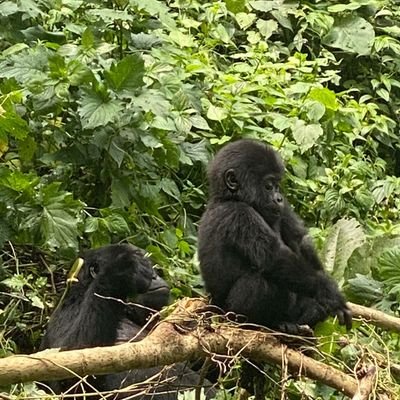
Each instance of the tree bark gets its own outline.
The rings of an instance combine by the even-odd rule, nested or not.
[[[206,306],[203,300],[195,299],[185,299],[177,303],[175,310],[150,333],[146,338],[139,342],[106,347],[67,351],[48,350],[30,355],[15,355],[0,360],[0,386],[21,382],[48,380],[56,380],[92,374],[102,374],[140,368],[165,365],[188,360],[209,357],[212,353],[229,357],[245,356],[255,361],[264,361],[281,365],[283,356],[287,361],[288,368],[293,374],[302,375],[320,381],[340,391],[351,398],[358,393],[358,383],[356,379],[334,368],[306,356],[295,350],[289,348],[271,334],[228,326],[224,324],[210,324],[210,321],[202,319],[201,314],[193,312]]]
[[[384,313],[378,310],[348,302],[347,304],[353,313],[353,317],[359,317],[372,324],[385,329],[400,333],[400,318],[395,317]]]

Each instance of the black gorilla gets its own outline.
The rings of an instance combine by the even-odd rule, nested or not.
[[[199,261],[206,288],[211,295],[213,303],[226,310],[247,316],[248,321],[266,326],[296,332],[298,325],[306,324],[312,327],[330,315],[336,315],[341,324],[351,327],[351,313],[335,282],[326,274],[303,224],[280,192],[279,185],[284,173],[284,166],[279,156],[272,148],[254,140],[240,140],[229,144],[219,151],[209,168],[208,175],[210,190],[210,198],[199,228]]]
[[[51,317],[40,347],[42,350],[48,348],[59,348],[66,350],[112,345],[116,343],[142,339],[148,333],[142,329],[152,310],[159,310],[169,302],[169,287],[153,270],[150,260],[145,257],[144,251],[132,245],[122,244],[120,245],[111,245],[85,252],[82,257],[85,263],[78,275],[78,282],[73,284],[60,306]],[[166,368],[157,367],[93,377],[88,380],[89,384],[84,390],[93,393],[92,387],[99,391],[107,391],[125,387],[135,384],[132,388],[111,398],[120,399],[134,395],[141,399],[153,398],[161,400],[177,399],[178,390],[191,389],[200,383],[200,376],[182,363]],[[64,392],[74,384],[74,380],[68,380],[49,383],[50,388],[57,393]],[[216,391],[212,388],[207,388],[207,396],[212,396]],[[137,306],[125,304],[131,297]],[[71,393],[81,393],[83,388],[77,387]],[[211,386],[207,381],[204,386]]]

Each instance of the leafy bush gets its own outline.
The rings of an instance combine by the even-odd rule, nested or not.
[[[240,137],[254,137],[272,144],[283,154],[288,171],[284,189],[290,201],[310,226],[329,268],[351,296],[365,286],[360,301],[378,303],[381,307],[398,311],[397,252],[399,229],[400,160],[398,127],[399,119],[400,12],[394,0],[322,2],[176,0],[169,2],[143,0],[93,1],[71,0],[3,1],[0,6],[0,239],[2,249],[0,320],[4,326],[3,353],[33,350],[38,341],[40,330],[54,304],[54,296],[65,274],[60,265],[71,262],[80,247],[97,246],[126,238],[150,251],[179,296],[202,286],[195,260],[196,226],[206,201],[205,167],[212,153],[223,144]]]

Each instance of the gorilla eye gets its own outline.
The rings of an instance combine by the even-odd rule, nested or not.
[[[265,187],[268,191],[272,191],[274,188],[274,187],[273,183],[268,181],[267,183],[266,181]]]

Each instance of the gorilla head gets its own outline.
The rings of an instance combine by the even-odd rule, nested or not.
[[[284,206],[283,202],[283,198],[280,192],[279,185],[284,173],[284,165],[278,153],[268,146],[252,140],[242,140],[232,143],[221,149],[209,166],[208,175],[210,194],[210,201],[228,201],[230,200],[241,201],[250,205],[263,215],[272,224],[280,215]]]

